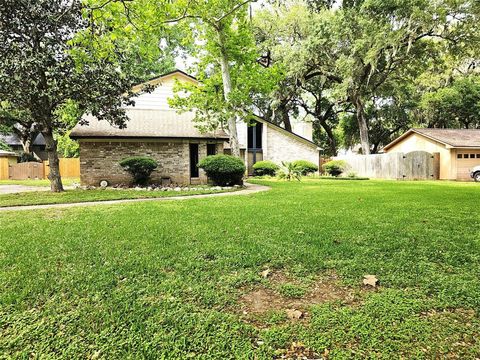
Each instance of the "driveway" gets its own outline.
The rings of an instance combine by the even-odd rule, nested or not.
[[[47,191],[51,189],[48,187],[35,186],[15,185],[0,185],[0,194],[8,194],[24,192],[39,191]]]

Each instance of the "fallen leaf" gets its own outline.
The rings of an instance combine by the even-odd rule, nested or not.
[[[267,269],[263,271],[259,274],[264,278],[266,278],[271,274],[271,270],[269,269]]]
[[[375,275],[364,275],[363,284],[369,286],[376,287],[378,283],[378,280]]]
[[[295,309],[287,309],[286,312],[288,318],[292,320],[297,320],[301,318],[302,318],[303,314],[304,313],[300,311]]]

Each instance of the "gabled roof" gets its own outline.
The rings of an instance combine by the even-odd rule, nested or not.
[[[440,143],[444,145],[448,148],[480,148],[480,129],[443,129],[421,128],[414,128],[409,130],[405,133],[385,146],[383,149],[387,150],[403,140],[407,137],[414,133],[418,134],[429,139]]]
[[[159,84],[161,84],[162,80],[163,80],[169,77],[178,77],[178,76],[182,77],[188,81],[196,83],[198,83],[198,80],[193,76],[181,70],[177,69],[174,70],[169,72],[152,78],[142,83],[133,86],[132,88],[133,92],[140,92],[144,89],[144,85],[150,85],[155,86]]]
[[[83,118],[88,122],[88,126],[77,124],[71,132],[70,137],[74,139],[85,138],[193,138],[228,139],[228,135],[222,129],[206,132],[202,132],[194,125],[192,113],[186,113],[180,114],[173,110],[147,109],[138,109],[134,107],[125,109],[129,120],[125,129],[121,129],[111,125],[106,121],[100,121],[92,116],[87,116]],[[160,84],[165,78],[179,76],[190,81],[197,82],[196,78],[180,70],[175,70],[151,79],[146,82],[133,87],[133,91],[141,91],[144,84],[156,85]]]
[[[107,121],[99,121],[95,118],[91,116],[85,117],[89,124],[88,126],[76,125],[74,129],[70,132],[70,137],[74,139],[83,138],[164,138],[204,138],[229,139],[228,134],[224,130],[220,129],[208,132],[200,132],[192,121],[193,115],[190,113],[179,114],[173,110],[154,110],[130,108],[126,110],[129,119],[126,130],[111,126]],[[175,76],[180,76],[192,82],[199,82],[196,78],[178,69],[151,79],[144,83],[133,86],[133,91],[141,91],[144,84],[156,85],[160,84],[167,77]],[[320,150],[317,144],[293,132],[287,130],[259,116],[255,116],[259,121],[267,123],[287,135],[292,137]]]
[[[279,130],[284,133],[308,144],[309,145],[314,146],[319,150],[324,150],[317,145],[317,144],[312,141],[305,138],[291,131],[287,130],[276,124],[264,118],[257,115],[255,115],[256,120],[266,123],[271,126]]]

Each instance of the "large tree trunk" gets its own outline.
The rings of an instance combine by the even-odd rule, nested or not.
[[[218,37],[220,49],[220,62],[222,74],[222,79],[224,91],[224,97],[226,102],[229,103],[229,94],[231,93],[232,89],[230,70],[227,53],[225,47],[225,39],[223,29],[220,27],[216,29]],[[227,124],[229,135],[230,144],[232,155],[240,158],[240,150],[238,137],[237,128],[236,124],[237,120],[235,117],[229,117]]]
[[[25,138],[21,140],[22,144],[23,152],[27,154],[31,154],[32,150],[31,149],[32,142],[31,142],[30,138]]]
[[[365,116],[363,104],[359,96],[355,95],[353,98],[356,111],[358,126],[359,127],[360,139],[362,149],[362,153],[366,155],[370,154],[370,148],[368,128]]]
[[[64,191],[59,169],[59,160],[57,152],[57,145],[56,141],[53,136],[52,129],[49,128],[42,132],[45,140],[49,163],[49,169],[50,169],[48,177],[50,181],[51,187],[51,192],[60,192]]]
[[[327,135],[330,147],[331,152],[333,156],[337,156],[338,152],[335,136],[333,132],[331,127],[329,126],[324,118],[319,118],[321,119],[318,119],[321,126],[325,131]]]
[[[288,111],[285,105],[282,104],[279,108],[281,118],[284,125],[284,128],[288,131],[292,132],[292,127],[288,112]]]

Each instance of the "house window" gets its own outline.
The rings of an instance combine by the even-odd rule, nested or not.
[[[457,159],[462,159],[462,154],[457,154]]]
[[[480,159],[480,153],[477,153],[476,156],[477,159]]]
[[[217,151],[216,150],[216,144],[207,144],[207,156],[216,155]]]
[[[262,149],[262,136],[263,124],[259,122],[252,122],[252,126],[248,126],[248,144],[247,144],[249,149]]]
[[[470,158],[469,157],[469,154],[463,154],[463,158],[466,159]]]
[[[473,159],[475,158],[475,154],[470,154],[470,158]]]
[[[198,149],[199,151],[199,146],[200,145],[191,143],[190,146],[190,176],[193,178],[199,177],[199,170],[197,166],[197,165],[199,161],[199,154]]]

